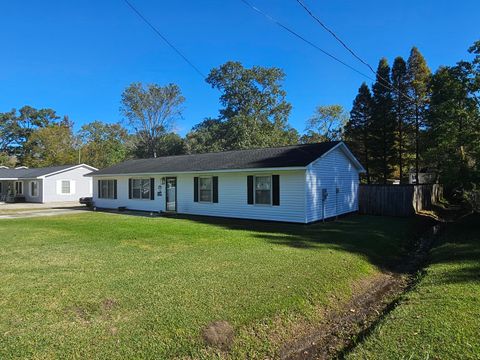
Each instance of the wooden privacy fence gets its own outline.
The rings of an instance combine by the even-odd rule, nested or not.
[[[421,210],[428,210],[443,197],[443,189],[441,185],[437,184],[407,185],[365,185],[363,184],[359,186],[359,212],[363,214],[393,216],[410,216]]]

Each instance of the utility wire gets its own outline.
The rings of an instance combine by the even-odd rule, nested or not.
[[[340,43],[344,48],[348,51],[358,60],[365,65],[375,74],[377,74],[375,70],[372,67],[372,66],[365,61],[359,56],[349,47],[347,46],[345,42],[340,39],[337,35],[322,22],[301,0],[296,0],[298,4],[302,6],[305,11],[314,19]]]
[[[240,0],[245,4],[252,9],[265,17],[277,25],[296,37],[300,39],[332,59],[340,63],[348,68],[365,77],[373,81],[375,80],[368,75],[362,72],[350,65],[346,63],[337,57],[319,47],[296,32],[281,23],[268,14],[259,9],[251,4],[246,0]]]
[[[384,84],[379,83],[387,89],[397,91],[401,95],[412,101],[414,100],[408,95],[402,92],[400,89],[396,88],[392,85],[388,85],[388,81],[384,78],[378,74],[378,72],[374,70],[372,66],[364,60],[354,51],[342,40],[336,35],[334,31],[329,28],[304,4],[302,0],[296,0],[299,5],[319,24],[336,39],[339,43],[359,61],[370,69],[370,71],[378,77],[382,81],[386,83]]]
[[[144,17],[140,11],[136,9],[134,5],[129,1],[128,0],[124,0],[125,3],[129,6],[131,10],[137,14],[159,37],[170,47],[191,67],[204,79],[207,77],[193,64],[193,63],[162,34],[149,20]]]

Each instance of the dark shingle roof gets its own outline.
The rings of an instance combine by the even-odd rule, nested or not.
[[[46,175],[73,167],[74,165],[61,165],[63,166],[58,166],[38,168],[24,169],[25,168],[19,169],[8,169],[0,168],[0,178],[5,179],[13,179],[20,178],[24,179],[35,178]]]
[[[266,168],[301,167],[306,166],[324,154],[340,142],[336,141],[334,142],[328,142],[279,147],[231,151],[199,154],[168,156],[155,158],[131,160],[91,173],[91,175],[143,174],[152,173],[189,172],[219,170]]]

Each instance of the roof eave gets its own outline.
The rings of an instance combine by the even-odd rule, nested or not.
[[[81,163],[83,164],[74,165],[70,167],[60,170],[50,173],[42,175],[37,177],[37,179],[43,179],[47,177],[55,175],[67,171],[81,167],[86,167],[90,169],[91,170],[98,171],[98,169],[89,165],[85,164]]]
[[[155,174],[159,175],[180,174],[195,174],[216,173],[249,172],[260,172],[283,171],[307,170],[307,166],[297,166],[295,167],[283,167],[261,168],[252,168],[230,169],[205,170],[185,171],[176,171],[164,172],[160,171],[150,172],[126,173],[120,173],[98,174],[94,172],[83,175],[90,177],[101,177],[124,176],[131,176],[150,175]]]

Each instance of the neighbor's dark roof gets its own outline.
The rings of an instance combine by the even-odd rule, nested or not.
[[[143,174],[141,173],[184,172],[219,170],[265,168],[301,167],[306,166],[324,154],[340,142],[336,141],[334,142],[328,142],[279,147],[231,151],[200,154],[168,156],[155,158],[131,160],[92,173],[89,175]]]
[[[0,178],[5,179],[14,179],[19,178],[26,179],[35,178],[46,175],[73,167],[74,165],[64,165],[62,166],[58,166],[38,168],[20,169],[8,169],[0,168]]]

